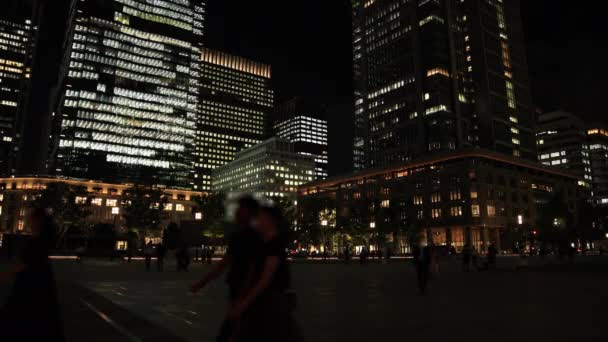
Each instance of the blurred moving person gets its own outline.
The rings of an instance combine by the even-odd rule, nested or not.
[[[199,281],[192,285],[191,292],[196,293],[228,270],[226,280],[229,290],[229,305],[233,304],[237,298],[241,297],[246,289],[250,288],[254,280],[254,275],[256,255],[262,247],[262,241],[252,228],[252,222],[257,217],[260,205],[252,196],[243,196],[238,201],[238,206],[235,216],[235,223],[238,229],[229,239],[227,252],[221,260],[213,266],[211,270]],[[229,341],[229,339],[235,329],[233,322],[229,320],[224,320],[217,341]]]
[[[228,320],[232,321],[237,328],[229,341],[258,341],[283,342],[300,340],[299,331],[293,317],[295,298],[293,294],[289,292],[291,279],[286,250],[287,246],[287,225],[280,209],[273,207],[265,207],[261,209],[258,221],[254,228],[259,235],[263,242],[256,259],[255,281],[247,290],[232,303],[228,315]]]
[[[422,295],[426,294],[427,287],[430,273],[430,269],[432,256],[432,250],[430,246],[426,246],[423,248],[418,247],[420,246],[415,246],[413,250],[413,260],[416,272],[419,292]]]
[[[52,218],[46,213],[45,209],[37,208],[32,211],[31,224],[32,238],[22,253],[20,262],[8,272],[0,274],[0,282],[14,280],[12,291],[0,313],[0,331],[3,336],[10,336],[7,340],[34,341],[38,340],[59,341],[64,341],[63,323],[61,319],[56,290],[56,285],[51,263],[48,257],[50,249],[54,242],[56,228]]]

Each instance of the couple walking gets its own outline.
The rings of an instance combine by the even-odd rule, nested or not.
[[[223,259],[207,274],[198,282],[192,286],[191,290],[194,294],[228,270],[226,281],[229,288],[229,309],[221,328],[217,340],[222,342],[253,341],[300,341],[292,313],[293,303],[288,292],[290,285],[290,275],[286,252],[286,222],[280,210],[274,207],[260,207],[259,203],[250,196],[239,198],[239,205],[235,218],[238,229],[230,239],[227,252]]]

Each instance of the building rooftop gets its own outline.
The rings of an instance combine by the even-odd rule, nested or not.
[[[334,186],[343,182],[359,180],[360,179],[383,175],[388,173],[401,171],[455,160],[473,158],[479,158],[501,162],[532,169],[549,174],[578,180],[577,176],[563,170],[547,167],[537,163],[491,151],[482,149],[466,149],[461,151],[444,153],[418,159],[414,161],[395,166],[369,169],[362,171],[346,175],[334,177],[325,180],[308,183],[301,186],[300,188],[320,187],[325,187]]]

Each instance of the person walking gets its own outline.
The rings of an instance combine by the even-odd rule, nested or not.
[[[165,245],[162,243],[157,246],[156,254],[157,260],[157,271],[162,272],[164,269],[164,261],[166,253],[166,249]]]
[[[494,244],[490,244],[488,248],[487,255],[488,270],[489,269],[496,269],[496,261],[498,252]]]
[[[425,295],[428,283],[430,272],[430,268],[432,255],[431,246],[426,246],[423,248],[418,247],[420,246],[415,246],[413,250],[413,260],[416,272],[419,292],[421,295]]]
[[[249,289],[254,280],[254,267],[257,254],[262,247],[262,241],[252,228],[252,222],[257,217],[259,210],[259,204],[252,196],[243,196],[238,201],[238,207],[235,214],[235,222],[238,230],[230,236],[226,253],[220,261],[216,263],[210,271],[201,279],[192,285],[190,291],[195,294],[227,271],[226,283],[228,287],[228,301],[229,305],[233,304],[238,298],[241,298],[245,290]],[[222,324],[216,341],[229,341],[232,332],[235,328],[232,320],[225,319]]]
[[[149,272],[151,268],[151,263],[152,255],[154,252],[152,244],[152,242],[149,242],[145,245],[144,250],[145,265],[146,271],[148,271]]]
[[[227,318],[235,323],[238,328],[233,332],[232,341],[256,341],[287,342],[300,340],[299,332],[293,316],[292,296],[289,292],[291,279],[286,251],[286,222],[279,208],[269,207],[263,207],[260,212],[258,223],[254,228],[259,235],[263,243],[255,262],[255,281],[230,307]]]
[[[470,271],[471,259],[473,251],[472,251],[471,247],[468,243],[466,244],[465,244],[461,252],[462,262],[462,267],[463,271],[468,272]]]
[[[35,208],[32,214],[30,223],[32,237],[24,251],[19,262],[8,272],[0,273],[0,283],[14,280],[12,290],[5,304],[0,310],[0,331],[7,340],[36,341],[64,341],[65,339],[59,306],[57,298],[56,284],[51,262],[48,257],[50,249],[54,242],[56,227],[52,218],[47,214],[45,209]]]

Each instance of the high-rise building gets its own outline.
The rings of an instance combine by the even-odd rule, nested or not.
[[[588,188],[591,188],[592,172],[585,123],[575,115],[562,111],[548,113],[542,114],[538,117],[537,134],[538,161],[545,165],[557,167],[567,170],[579,177],[579,184]]]
[[[483,148],[531,160],[536,160],[534,126],[519,5],[519,1],[483,0],[353,0],[353,58],[355,89],[355,118],[354,163],[356,169],[402,163],[432,153],[463,148],[470,146]]]
[[[36,27],[32,21],[34,16],[34,7],[32,1],[18,0],[9,0],[2,3],[3,9],[0,13],[0,174],[14,174],[15,155],[19,145],[19,140],[21,136],[19,127],[25,104],[29,95],[32,57]]]
[[[325,107],[313,99],[295,98],[276,107],[274,113],[272,121],[272,136],[276,136],[290,141],[294,146],[295,153],[312,156],[315,160],[315,175],[317,180],[321,180],[328,177],[328,123],[326,117],[326,111]]]
[[[205,191],[211,190],[211,178],[213,170],[234,160],[237,153],[264,140],[266,120],[273,107],[273,91],[271,87],[271,70],[270,66],[222,52],[203,48],[200,63],[201,67],[200,94],[198,106],[199,115],[197,123],[197,127],[195,161],[197,170],[197,176],[196,188]]]
[[[200,58],[202,49],[205,9],[205,0],[109,0],[105,1],[73,0],[71,4],[70,21],[65,47],[65,58],[57,102],[54,107],[49,167],[52,174],[73,178],[85,178],[115,182],[142,182],[173,187],[194,188],[194,149],[200,81]]]
[[[608,206],[608,127],[602,127],[600,124],[587,130],[590,157],[591,161],[592,178],[592,200],[595,205]]]
[[[229,194],[247,193],[272,198],[296,198],[298,186],[313,181],[314,177],[315,162],[313,157],[300,154],[295,152],[294,145],[287,140],[278,138],[272,138],[262,143],[237,153],[235,160],[213,171],[213,191]]]

